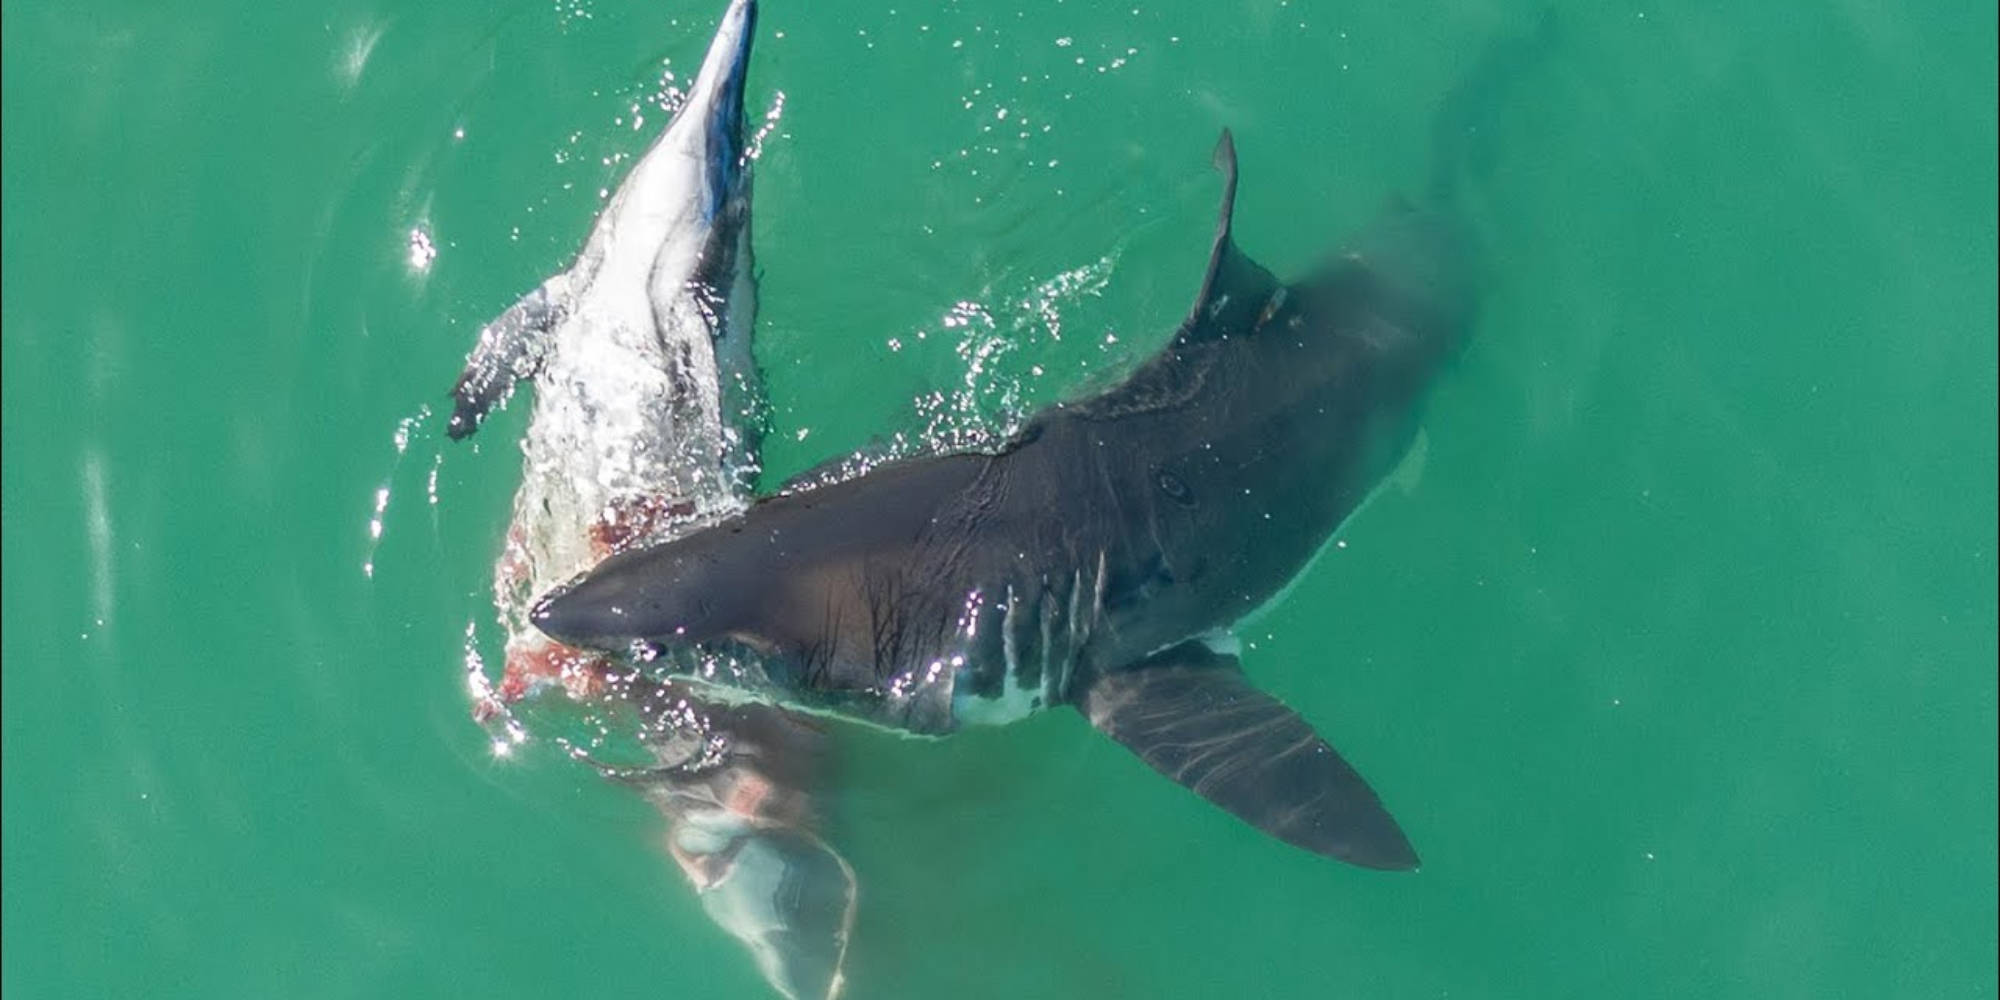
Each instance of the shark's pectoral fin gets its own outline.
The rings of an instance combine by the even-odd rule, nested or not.
[[[451,391],[455,407],[447,428],[448,437],[456,441],[472,435],[490,410],[510,394],[517,380],[531,376],[540,364],[548,333],[567,315],[570,307],[568,274],[555,275],[483,327],[465,369]]]
[[[1291,844],[1364,867],[1401,870],[1417,867],[1418,857],[1397,824],[1362,778],[1294,711],[1249,684],[1233,656],[1219,654],[1197,640],[1169,648],[1140,663],[1097,677],[1078,699],[1078,706],[1095,727],[1125,746],[1153,768],[1256,827]]]
[[[1419,428],[1412,439],[1408,449],[1385,481],[1392,483],[1405,495],[1414,493],[1421,483],[1428,459],[1428,437],[1423,429]]]

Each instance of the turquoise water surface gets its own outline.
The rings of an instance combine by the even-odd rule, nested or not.
[[[1373,505],[1244,643],[1248,672],[1315,721],[1380,790],[1426,860],[1418,874],[1365,873],[1277,843],[1192,798],[1064,711],[938,743],[846,732],[831,830],[863,884],[849,972],[852,997],[1993,997],[1996,992],[1996,24],[1993,6],[1607,4],[1557,10],[1561,38],[1490,107],[1491,171],[1467,197],[1489,289],[1473,344],[1430,401],[1421,480]],[[721,2],[4,3],[4,80],[4,989],[8,997],[769,997],[749,957],[709,921],[660,846],[657,813],[539,739],[501,760],[467,712],[466,660],[497,661],[489,578],[519,474],[520,404],[464,445],[444,440],[445,395],[480,324],[569,260],[607,189],[665,120],[659,101],[698,61]],[[758,344],[774,411],[766,458],[775,477],[896,433],[934,441],[1113,374],[1156,348],[1195,294],[1219,187],[1206,159],[1219,127],[1233,127],[1244,164],[1236,231],[1250,253],[1291,275],[1430,169],[1430,112],[1492,39],[1524,32],[1538,8],[1514,4],[765,2],[749,85],[753,117],[773,119],[757,168]]]

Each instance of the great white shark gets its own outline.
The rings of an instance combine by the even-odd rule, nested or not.
[[[742,107],[757,14],[755,0],[729,2],[683,105],[605,204],[576,260],[484,326],[453,393],[449,437],[465,439],[522,379],[535,387],[523,442],[523,474],[495,578],[495,604],[508,637],[505,672],[497,691],[483,692],[475,713],[491,717],[536,688],[556,686],[634,717],[653,766],[605,771],[640,790],[668,820],[667,846],[716,922],[748,946],[771,984],[788,997],[821,999],[838,992],[854,906],[855,880],[847,862],[820,837],[812,795],[827,757],[821,728],[775,706],[714,704],[682,683],[639,676],[609,658],[552,641],[525,623],[530,600],[608,556],[659,540],[743,506],[756,477],[760,388],[751,350],[756,297],[750,226],[752,150]]]
[[[1301,716],[1247,680],[1228,640],[1230,629],[1282,591],[1411,449],[1427,389],[1465,343],[1475,310],[1466,239],[1447,215],[1399,202],[1306,277],[1287,284],[1239,250],[1231,231],[1239,174],[1234,141],[1225,129],[1213,153],[1223,181],[1219,218],[1195,303],[1163,348],[1111,389],[1039,411],[997,450],[890,461],[852,479],[770,495],[711,527],[614,555],[538,603],[529,619],[562,642],[655,663],[658,675],[693,674],[758,699],[932,736],[1067,704],[1157,770],[1269,834],[1312,851],[1376,869],[1413,869],[1419,856],[1370,786]]]

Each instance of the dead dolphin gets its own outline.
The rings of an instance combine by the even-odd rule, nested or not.
[[[491,716],[536,687],[555,686],[639,716],[643,743],[655,766],[612,772],[645,792],[668,819],[668,849],[697,889],[710,916],[749,947],[769,981],[789,998],[823,998],[837,993],[852,917],[856,882],[846,862],[817,835],[812,793],[826,757],[817,727],[771,705],[713,705],[684,684],[641,679],[608,658],[552,642],[524,621],[531,599],[615,552],[675,536],[689,521],[742,508],[756,473],[758,374],[750,354],[756,295],[750,236],[750,139],[743,114],[744,87],[757,13],[754,0],[730,2],[682,107],[610,198],[576,260],[484,327],[454,394],[449,436],[466,438],[521,379],[533,380],[536,398],[525,432],[523,477],[495,580],[496,606],[508,636],[505,676],[475,710]]]

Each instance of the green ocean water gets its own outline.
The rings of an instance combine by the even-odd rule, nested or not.
[[[1065,711],[939,743],[849,733],[832,831],[863,883],[849,972],[852,997],[1993,997],[1996,992],[1996,26],[1993,6],[1607,4],[1560,10],[1561,40],[1492,103],[1493,169],[1466,197],[1489,256],[1480,328],[1429,404],[1421,480],[1371,506],[1245,644],[1246,669],[1317,723],[1378,788],[1426,859],[1419,874],[1364,873],[1276,843],[1172,786]],[[4,657],[4,992],[10,997],[769,997],[750,959],[708,920],[660,847],[657,814],[539,740],[500,760],[467,714],[467,652],[497,660],[489,581],[518,474],[519,404],[464,446],[443,440],[444,397],[478,325],[570,259],[601,198],[661,123],[661,71],[691,72],[721,3],[4,3],[4,314]],[[768,465],[779,476],[882,436],[966,425],[1102,378],[1157,346],[1195,292],[1218,187],[1206,157],[1219,127],[1234,128],[1244,164],[1237,233],[1249,253],[1292,274],[1430,169],[1430,111],[1491,39],[1525,31],[1533,10],[1512,4],[766,2],[750,81],[753,114],[777,112],[757,168],[758,346],[775,410]]]

